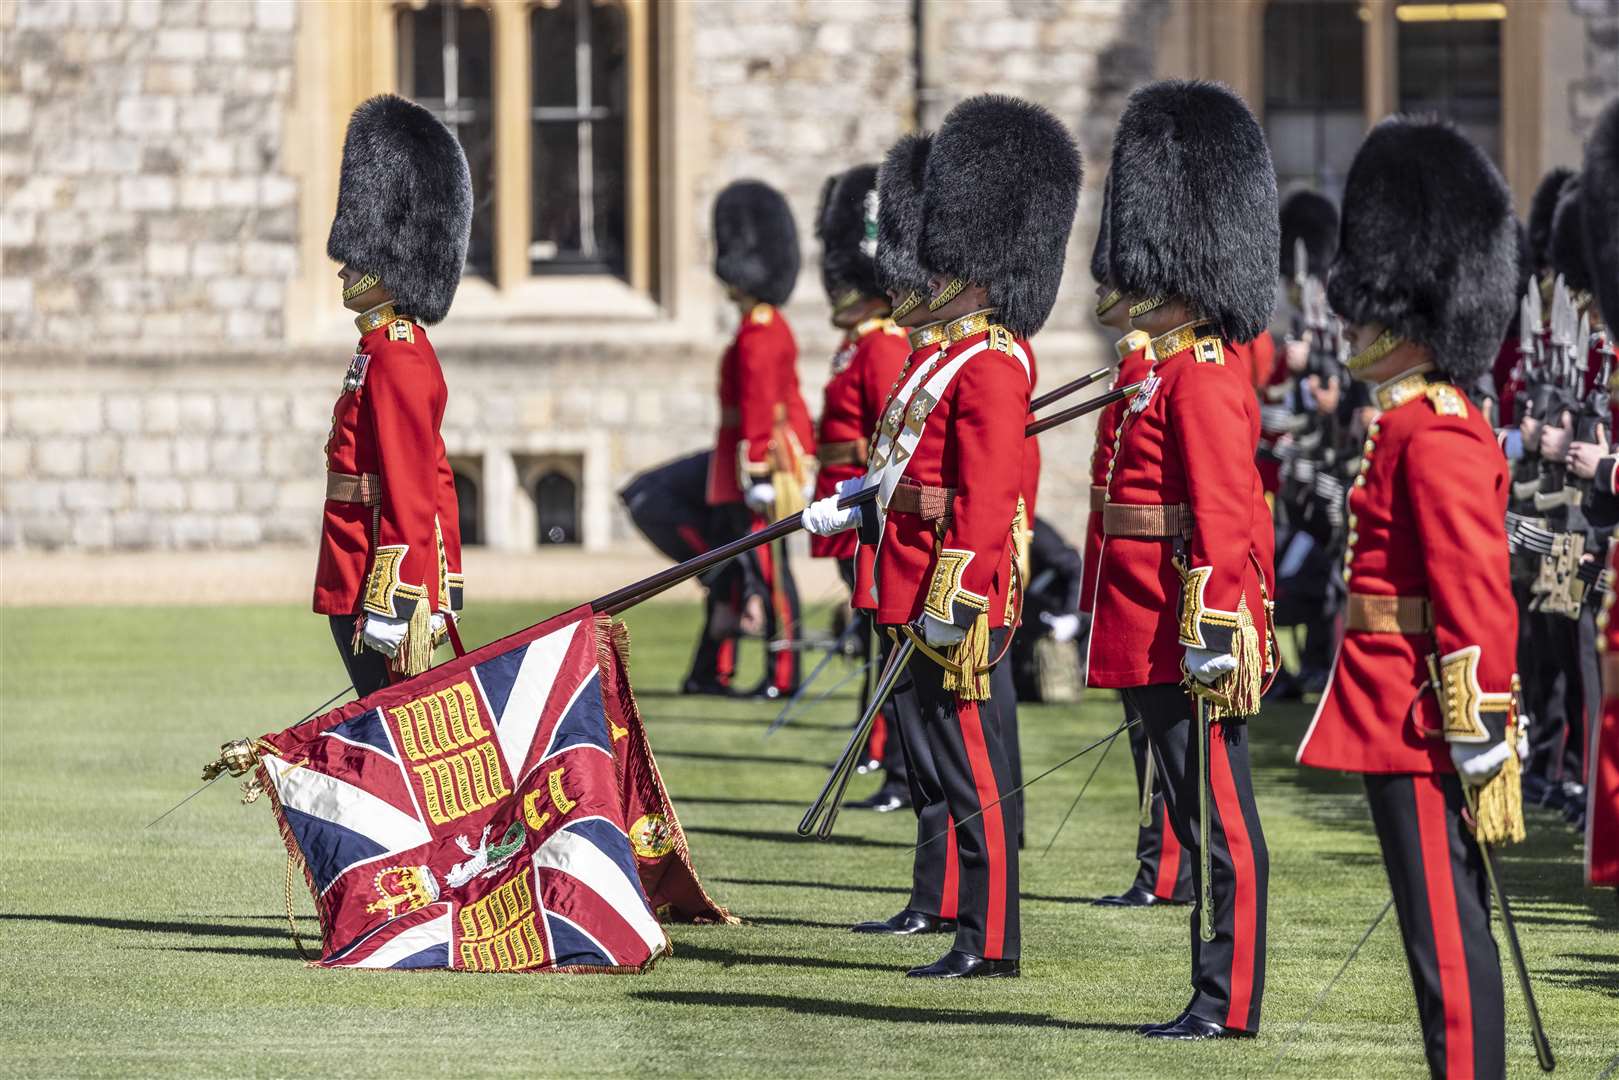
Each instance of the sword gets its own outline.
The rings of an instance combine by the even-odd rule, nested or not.
[[[1102,753],[1098,758],[1065,815],[1042,853],[1042,858],[1049,853],[1067,822],[1071,817],[1111,749],[1115,739],[1109,739]]]
[[[821,839],[829,839],[846,789],[876,716],[896,685],[915,649],[915,642],[907,636],[892,651],[865,712],[857,725],[819,795],[806,812],[797,828],[798,835],[808,836],[813,832]]]
[[[1212,883],[1211,827],[1209,817],[1210,785],[1209,738],[1209,703],[1202,694],[1193,694],[1196,701],[1200,767],[1199,800],[1200,867],[1201,877],[1199,895],[1201,940],[1206,943],[1214,939]]]
[[[806,704],[804,708],[812,708],[826,700],[855,678],[863,675],[870,665],[870,661],[864,661],[846,673],[836,682],[821,693],[817,697]],[[789,718],[788,712],[784,711],[783,715],[777,718],[764,734],[768,737],[786,723]],[[798,715],[795,711],[791,715]]]
[[[766,730],[765,737],[769,736],[786,724],[811,686],[836,657],[843,654],[845,641],[853,630],[860,625],[859,620],[852,620],[839,637],[833,641],[826,654],[817,664],[786,704],[782,711]]]
[[[1272,1066],[1271,1073],[1275,1072],[1297,1038],[1319,1007],[1372,935],[1394,906],[1394,898],[1390,896],[1371,923],[1363,933],[1335,974],[1318,994],[1307,1011],[1284,1042]]]

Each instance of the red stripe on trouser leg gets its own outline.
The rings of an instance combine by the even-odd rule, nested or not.
[[[775,618],[775,639],[786,643],[793,639],[793,617],[789,600],[777,573],[773,545],[766,545],[757,549],[760,570],[769,591],[771,605]],[[787,689],[792,683],[794,656],[790,650],[783,649],[774,654],[770,666],[772,673],[772,685],[779,689]],[[765,527],[763,518],[756,518],[752,531],[757,532]]]
[[[1474,1075],[1473,1018],[1467,966],[1451,867],[1447,807],[1441,777],[1416,775],[1412,779],[1421,856],[1445,1017],[1446,1080],[1470,1080]]]
[[[868,742],[867,753],[870,760],[883,761],[886,749],[888,733],[886,719],[880,711],[874,719]]]
[[[1166,819],[1168,809],[1162,798],[1155,800],[1154,820],[1160,843],[1158,869],[1153,888],[1154,895],[1165,900],[1174,900],[1183,849]]]
[[[1257,878],[1252,847],[1224,741],[1218,728],[1212,726],[1209,735],[1211,788],[1233,867],[1234,877],[1232,961],[1229,1007],[1225,1025],[1241,1030],[1249,1030],[1249,1009],[1253,987],[1257,927]]]
[[[946,838],[946,854],[939,915],[941,919],[956,919],[959,909],[959,870],[957,844],[955,834],[955,824],[953,818],[949,820]]]
[[[1007,869],[1003,821],[997,784],[989,759],[978,702],[956,698],[956,709],[976,793],[982,812],[982,825],[985,837],[989,894],[986,909],[985,934],[985,959],[1000,959],[1003,953],[1005,929]]]
[[[676,534],[690,547],[693,556],[705,553],[709,548],[701,533],[695,527],[688,525],[681,525],[676,527]]]

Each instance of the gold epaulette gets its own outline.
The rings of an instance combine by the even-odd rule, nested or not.
[[[774,309],[770,304],[758,303],[749,311],[749,321],[756,325],[769,325],[774,319]]]
[[[1001,324],[992,324],[989,329],[989,333],[986,342],[988,348],[997,351],[1012,355],[1015,344],[1015,338],[1011,331]]]
[[[393,341],[402,341],[415,344],[415,325],[411,320],[404,318],[397,318],[388,325],[388,340]]]
[[[1467,417],[1467,402],[1463,393],[1452,384],[1436,382],[1426,386],[1426,396],[1429,403],[1436,413],[1441,416]]]

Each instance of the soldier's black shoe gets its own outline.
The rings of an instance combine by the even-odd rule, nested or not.
[[[1134,883],[1124,893],[1098,898],[1092,902],[1096,906],[1137,908],[1174,903],[1158,896],[1138,883]]]
[[[908,792],[885,787],[879,789],[867,798],[845,804],[848,809],[865,809],[881,813],[885,813],[908,807],[912,804]]]
[[[908,971],[907,977],[926,978],[1019,977],[1020,971],[1018,959],[989,959],[953,949],[937,961]]]
[[[1245,1039],[1255,1037],[1255,1032],[1232,1028],[1187,1014],[1172,1024],[1150,1027],[1140,1031],[1144,1037],[1179,1041],[1194,1041],[1210,1039]]]
[[[732,695],[730,688],[718,681],[702,680],[695,678],[687,678],[682,686],[681,693],[685,695],[699,695],[728,697]]]
[[[953,933],[957,930],[955,920],[947,920],[912,909],[905,909],[888,919],[863,922],[854,926],[852,932],[866,934],[885,934],[897,936],[908,936],[941,933]]]
[[[1185,1010],[1172,1021],[1154,1024],[1146,1024],[1138,1026],[1136,1030],[1137,1034],[1145,1036],[1157,1031],[1177,1026],[1183,1022],[1190,1013]]]

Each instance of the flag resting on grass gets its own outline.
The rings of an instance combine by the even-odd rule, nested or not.
[[[685,839],[663,785],[630,689],[625,628],[581,607],[257,743],[260,783],[270,795],[290,856],[302,863],[322,927],[322,967],[443,968],[485,971],[643,971],[670,948],[659,920],[726,921],[730,916],[706,895],[689,861]]]

